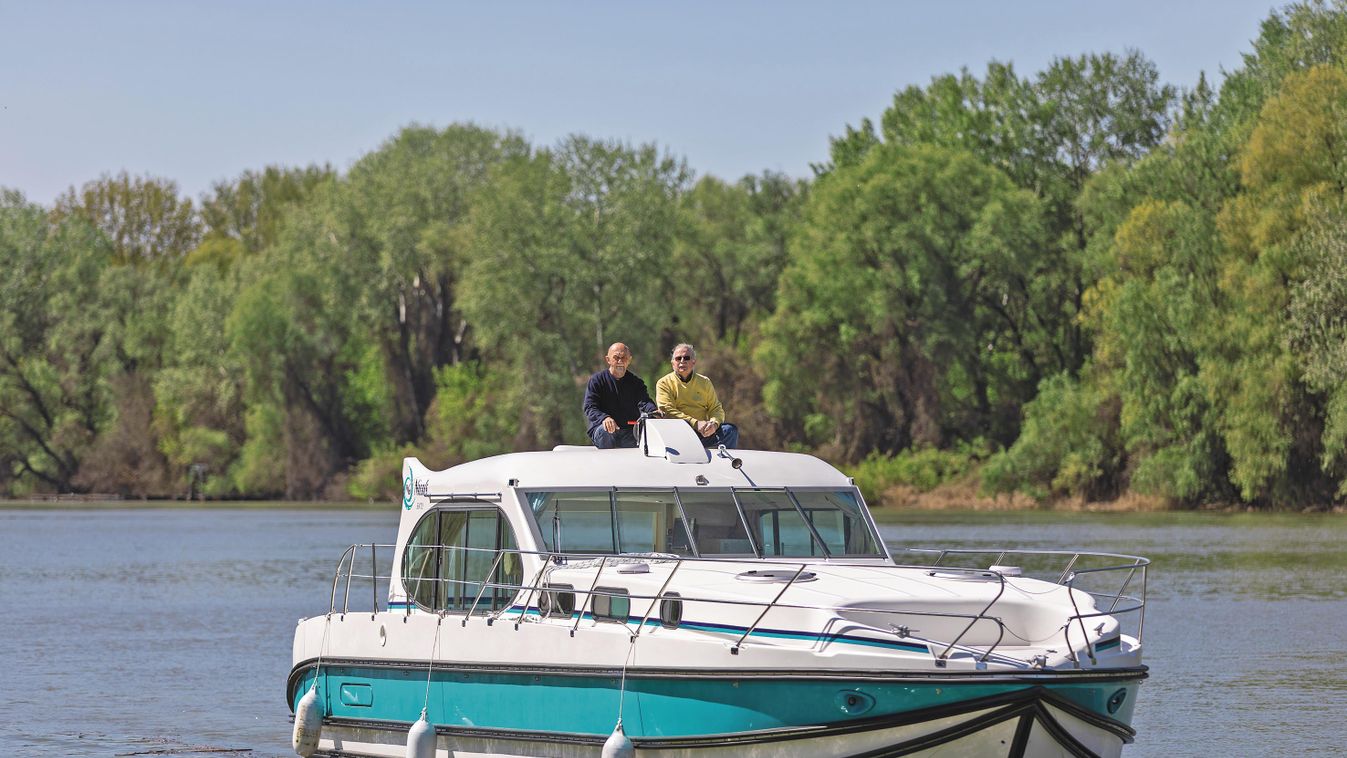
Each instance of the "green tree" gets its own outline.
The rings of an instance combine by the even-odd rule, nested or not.
[[[60,218],[51,222],[41,207],[28,203],[17,192],[0,190],[0,464],[0,486],[17,491],[74,491],[81,459],[110,417],[106,378],[110,372],[110,358],[105,345],[109,324],[101,312],[99,282],[112,254],[108,240],[77,218]]]
[[[741,344],[751,318],[759,320],[772,312],[778,279],[787,259],[786,243],[803,194],[803,185],[781,175],[768,173],[728,184],[714,177],[703,177],[682,198],[679,231],[672,267],[679,272],[676,314],[679,335],[674,342],[692,339]]]
[[[573,136],[553,149],[514,159],[498,170],[491,191],[474,211],[474,253],[464,275],[462,307],[492,365],[506,371],[515,392],[512,405],[519,413],[518,445],[547,444],[584,438],[579,408],[583,383],[610,342],[620,339],[631,345],[641,365],[660,365],[655,335],[668,322],[666,296],[679,297],[667,265],[673,254],[679,197],[688,184],[687,168],[650,145],[637,147]]]
[[[1050,279],[1057,261],[1045,240],[1040,201],[968,153],[934,147],[886,145],[870,152],[860,165],[838,168],[816,182],[778,292],[778,305],[757,355],[769,374],[764,398],[770,411],[801,426],[815,442],[827,441],[847,460],[857,460],[873,449],[892,454],[913,445],[935,446],[988,433],[1009,442],[1021,403],[1030,399],[1044,368],[1055,360],[1051,325],[1060,321],[1060,304],[1037,287],[1035,279]]]
[[[425,435],[425,418],[436,392],[434,371],[475,357],[472,328],[460,305],[462,280],[469,262],[467,218],[478,197],[488,189],[492,168],[528,151],[520,136],[469,125],[454,125],[442,130],[411,126],[353,165],[344,188],[338,221],[349,251],[348,265],[358,267],[366,279],[358,303],[372,331],[370,335],[382,353],[391,401],[392,430],[398,443],[419,440]]]
[[[240,279],[238,270],[219,270],[212,266],[197,266],[192,269],[186,286],[170,313],[165,367],[155,375],[154,393],[156,402],[155,421],[161,449],[170,463],[180,490],[187,491],[190,466],[205,465],[204,494],[215,496],[239,493],[230,471],[246,439],[243,358],[232,348],[226,322],[240,294]]]
[[[332,192],[321,194],[286,223],[275,246],[248,260],[241,271],[241,289],[225,325],[231,352],[239,357],[243,374],[246,440],[232,474],[239,491],[254,494],[282,494],[289,499],[309,499],[331,493],[341,473],[369,454],[374,441],[386,436],[381,361],[368,329],[349,304],[357,301],[367,283],[358,267],[350,265],[350,242],[338,236],[334,210],[339,200]]]
[[[158,263],[180,260],[196,247],[201,237],[201,227],[190,199],[180,198],[175,182],[149,177],[133,177],[123,172],[86,183],[78,192],[72,188],[57,199],[53,212],[57,218],[77,217],[105,234],[111,242],[115,262],[131,264]]]
[[[1286,350],[1287,314],[1294,287],[1307,276],[1305,236],[1310,229],[1310,208],[1341,221],[1347,175],[1347,73],[1324,65],[1287,76],[1279,93],[1266,101],[1238,163],[1245,190],[1226,203],[1217,222],[1228,252],[1220,281],[1231,306],[1203,375],[1211,396],[1226,398],[1219,423],[1232,457],[1231,477],[1245,499],[1300,503],[1327,497],[1330,483],[1314,463],[1321,455],[1323,406],[1301,379],[1301,361]]]
[[[314,166],[295,168],[270,166],[260,171],[245,171],[235,180],[214,183],[210,193],[202,198],[199,212],[204,231],[203,241],[191,254],[191,262],[199,263],[208,261],[228,265],[246,255],[256,254],[276,242],[286,214],[295,207],[303,204],[316,189],[333,180],[336,176],[331,168]]]

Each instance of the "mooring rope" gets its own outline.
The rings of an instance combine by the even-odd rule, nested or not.
[[[320,651],[315,669],[315,676],[310,690],[316,690],[321,673],[322,664],[329,638],[330,624],[332,614],[331,609],[325,618],[325,623],[323,635],[320,644]]]
[[[630,635],[629,648],[622,667],[619,694],[618,724],[621,726],[623,710],[625,699],[625,681],[628,667],[632,658],[637,637],[636,635]]]
[[[430,653],[426,686],[421,714],[421,718],[427,718],[429,696],[431,681],[433,674],[434,658],[438,648],[439,633],[444,617],[444,611],[441,611],[438,616],[436,629],[434,634]]]

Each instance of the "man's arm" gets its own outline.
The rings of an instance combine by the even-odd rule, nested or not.
[[[713,384],[707,378],[707,384],[709,392],[710,400],[708,404],[708,420],[713,421],[718,426],[724,423],[725,415],[724,410]]]
[[[593,376],[589,381],[586,387],[582,408],[589,423],[588,430],[602,425],[608,414],[599,408],[599,376]]]

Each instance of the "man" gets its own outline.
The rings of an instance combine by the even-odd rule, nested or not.
[[[665,417],[682,419],[692,424],[706,447],[716,447],[722,444],[729,448],[737,448],[739,433],[736,425],[724,423],[724,412],[712,382],[706,376],[695,373],[696,355],[693,346],[683,343],[674,348],[671,358],[672,371],[657,381],[656,404]]]
[[[642,379],[628,369],[633,355],[624,343],[615,343],[609,347],[605,358],[608,368],[592,375],[588,382],[584,397],[583,410],[588,420],[588,433],[595,446],[601,449],[634,448],[637,444],[633,426],[628,423],[637,421],[642,412],[654,414],[657,410]]]

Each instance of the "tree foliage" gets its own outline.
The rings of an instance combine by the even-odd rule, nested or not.
[[[466,124],[405,127],[342,172],[328,167],[264,167],[218,183],[194,202],[168,180],[122,172],[92,180],[44,209],[7,190],[0,193],[0,492],[10,495],[78,490],[138,496],[384,497],[403,454],[442,464],[513,450],[584,441],[580,390],[611,341],[627,342],[648,384],[665,372],[671,346],[690,340],[750,444],[808,450],[857,467],[871,488],[919,487],[981,475],[986,490],[1098,499],[1133,492],[1187,505],[1229,501],[1264,506],[1320,506],[1347,499],[1347,2],[1310,0],[1270,13],[1239,68],[1177,93],[1139,51],[1058,57],[1038,73],[995,62],[900,89],[884,111],[843,127],[810,181],[766,173],[739,178],[699,177],[661,148],[577,135],[540,147],[515,133]]]

